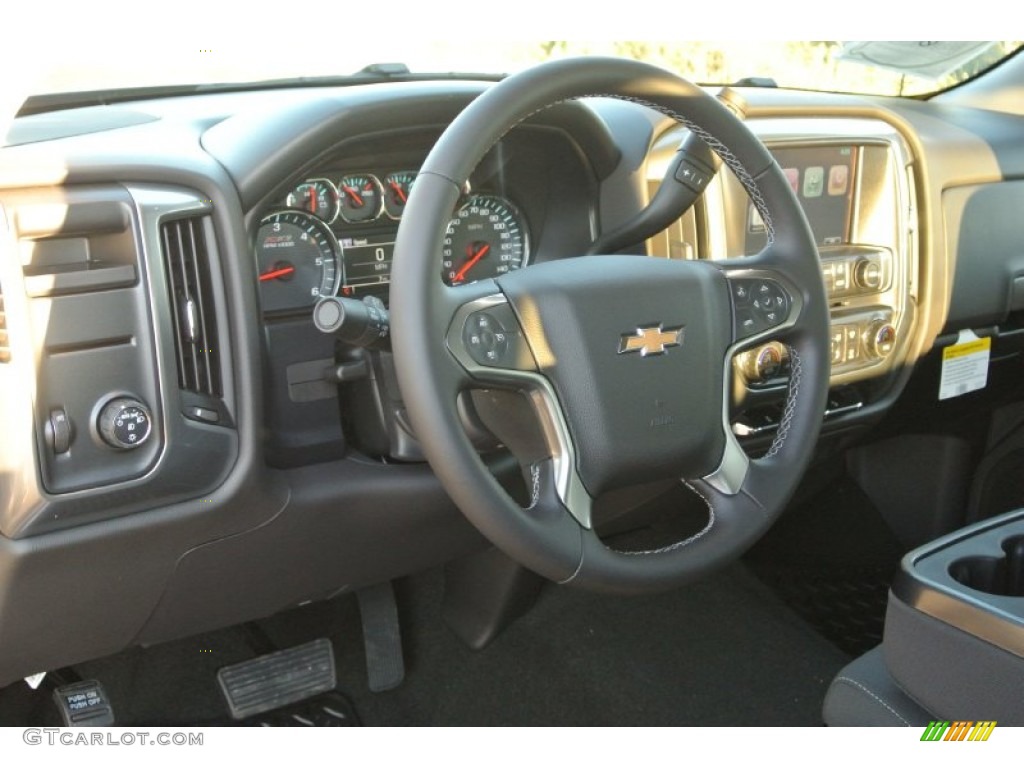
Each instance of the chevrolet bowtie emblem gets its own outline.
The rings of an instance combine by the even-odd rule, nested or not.
[[[625,334],[621,336],[618,350],[619,354],[638,352],[643,356],[664,354],[668,347],[681,346],[684,334],[684,328],[666,329],[659,326],[650,328],[638,328],[634,334]]]

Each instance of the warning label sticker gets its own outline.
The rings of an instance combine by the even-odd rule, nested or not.
[[[957,342],[943,350],[943,358],[938,399],[943,400],[960,396],[986,387],[991,346],[991,338],[979,338],[970,330],[960,331]]]

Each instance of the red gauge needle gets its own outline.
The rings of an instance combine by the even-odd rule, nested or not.
[[[407,202],[407,197],[400,185],[395,182],[390,182],[390,185],[398,197],[401,203],[404,204]]]
[[[310,208],[309,209],[311,213],[316,214],[317,210],[317,195],[316,190],[312,187],[310,187],[308,192],[309,202]]]
[[[453,278],[453,282],[461,282],[472,267],[482,259],[490,251],[490,245],[485,243],[459,270]]]
[[[292,274],[295,270],[294,266],[289,265],[268,271],[259,275],[259,281],[267,281],[283,277]]]
[[[364,204],[364,200],[356,190],[349,186],[344,186],[343,190],[357,207],[362,207]]]

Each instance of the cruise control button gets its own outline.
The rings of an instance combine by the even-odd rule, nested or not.
[[[536,370],[536,364],[525,340],[519,331],[517,323],[511,309],[506,305],[501,305],[469,314],[465,322],[462,333],[464,346],[472,360],[480,366],[497,367],[521,370]]]
[[[470,355],[475,362],[484,365],[493,365],[502,363],[508,355],[509,347],[508,332],[496,317],[486,312],[475,312],[468,318],[464,330],[464,342]]]

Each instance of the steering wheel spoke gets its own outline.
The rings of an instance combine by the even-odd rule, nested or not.
[[[727,496],[735,496],[741,491],[746,480],[750,465],[750,459],[738,442],[732,431],[725,422],[723,430],[724,441],[725,445],[720,465],[711,473],[704,476],[702,480],[719,492]]]
[[[590,529],[592,500],[576,470],[577,455],[564,413],[551,383],[539,370],[518,320],[507,298],[499,291],[470,299],[455,312],[446,339],[448,349],[478,387],[492,386],[515,389],[525,395],[537,420],[546,450],[544,461],[529,461],[532,507],[549,497],[540,491],[550,489],[561,505],[583,528]],[[540,478],[541,471],[549,473],[550,477]]]
[[[734,266],[726,264],[723,268],[729,287],[732,304],[732,315],[733,338],[737,346],[746,347],[783,334],[797,324],[804,303],[802,295],[790,279],[780,271],[767,266],[751,266],[764,262],[757,261]]]

